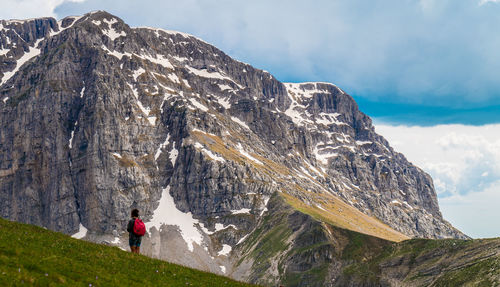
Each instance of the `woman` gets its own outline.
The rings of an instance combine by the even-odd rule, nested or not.
[[[136,233],[139,227],[139,231],[141,228],[145,230],[145,227],[143,222],[139,218],[139,210],[137,209],[133,209],[131,213],[131,217],[132,217],[128,223],[127,228],[128,233],[129,231],[129,242],[130,248],[132,253],[136,253],[139,254],[140,252],[140,248],[142,237],[145,233],[138,231],[143,234],[142,235]],[[134,225],[136,230],[135,232],[134,230]]]

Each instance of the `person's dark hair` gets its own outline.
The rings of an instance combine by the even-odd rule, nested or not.
[[[131,216],[134,217],[139,217],[139,210],[137,209],[133,209],[131,213]]]

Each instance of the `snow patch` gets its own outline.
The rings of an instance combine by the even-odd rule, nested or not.
[[[104,19],[103,18],[103,22],[107,23],[109,26],[113,25],[113,24],[118,22],[119,21],[115,18],[110,19],[112,20]]]
[[[220,223],[216,223],[215,226],[215,231],[214,233],[219,231],[225,229],[223,224]]]
[[[408,208],[412,210],[413,210],[413,207],[410,205],[405,201],[402,203]]]
[[[364,145],[373,144],[373,142],[371,141],[356,141],[356,144],[360,146]]]
[[[166,58],[162,55],[158,55],[155,57],[153,57],[149,55],[139,55],[134,53],[130,53],[126,52],[122,53],[114,50],[114,51],[109,50],[104,44],[100,47],[107,53],[121,60],[123,56],[132,57],[132,54],[133,55],[144,60],[150,61],[151,62],[162,66],[169,69],[174,69],[174,67],[167,58]]]
[[[200,77],[215,79],[223,80],[227,80],[232,82],[236,84],[241,89],[243,88],[235,82],[230,78],[223,74],[218,72],[219,71],[210,72],[206,69],[198,69],[188,66],[186,66],[186,67],[190,73],[194,74]]]
[[[83,98],[85,90],[85,85],[80,92],[80,98]]]
[[[102,45],[101,47],[106,53],[115,57],[119,59],[120,60],[125,56],[131,58],[132,54],[127,52],[123,53],[113,50],[114,51],[109,50],[105,45]]]
[[[38,44],[43,40],[43,38],[36,41],[33,47],[29,47],[29,51],[25,53],[22,57],[18,59],[15,67],[14,70],[7,72],[4,73],[4,75],[1,80],[0,85],[1,86],[8,81],[11,77],[15,75],[23,65],[23,64],[27,62],[31,59],[37,56],[41,53],[41,50],[37,48]]]
[[[137,89],[130,84],[128,82],[127,84],[132,91],[135,98],[136,98],[138,107],[139,107],[143,114],[146,114],[144,115],[148,116],[150,112],[150,109],[143,106],[140,100],[139,99],[139,95]]]
[[[234,89],[230,86],[225,84],[218,84],[219,87],[221,91],[229,90],[233,90]]]
[[[268,211],[267,206],[268,202],[270,199],[270,197],[264,197],[263,207],[264,205],[264,207],[260,214],[261,218],[263,214],[267,211]]]
[[[407,201],[402,202],[398,200],[392,200],[391,202],[392,204],[396,204],[402,206],[406,206],[407,208],[412,210],[414,208],[406,202]]]
[[[188,248],[192,253],[194,249],[193,244],[195,243],[201,246],[203,241],[203,235],[199,228],[200,222],[192,217],[191,212],[185,213],[177,209],[173,197],[169,194],[170,186],[168,186],[162,190],[162,195],[158,206],[153,213],[152,220],[148,223],[150,231],[154,226],[159,231],[162,225],[173,225],[178,226],[181,234],[188,246]]]
[[[215,231],[212,232],[205,228],[204,224],[202,230],[206,233],[206,234],[211,235],[222,230],[224,230],[230,227],[232,227],[236,230],[238,230],[238,229],[235,225],[231,224],[224,226],[223,224],[219,223],[215,223]],[[214,218],[219,218],[218,216]]]
[[[318,175],[322,177],[324,177],[324,175],[317,169],[308,162],[306,160],[305,162],[309,169],[316,173]]]
[[[317,207],[322,210],[324,211],[328,211],[324,209],[320,204],[316,204],[316,208]]]
[[[11,49],[4,48],[0,50],[0,56],[6,55],[10,50]]]
[[[77,239],[81,239],[86,236],[87,232],[88,232],[87,228],[86,228],[80,223],[79,227],[79,231],[71,236],[72,237]]]
[[[172,82],[177,83],[178,83],[179,85],[180,81],[177,75],[172,73],[168,75],[167,74],[168,80],[169,78]]]
[[[332,158],[333,157],[337,157],[339,154],[335,152],[331,152],[327,150],[330,148],[326,148],[320,149],[318,148],[319,144],[314,148],[313,152],[315,156],[317,161],[318,161],[324,165],[328,164],[328,159]]]
[[[149,115],[150,109],[143,106],[141,102],[138,99],[137,104],[142,112],[143,113],[147,116]]]
[[[62,22],[64,20],[57,21],[58,31],[54,31],[52,28],[50,34],[49,32],[49,37],[52,37],[58,34],[67,29],[71,28],[77,21],[83,17],[84,16],[73,16],[71,17],[66,17],[68,18],[72,18],[73,20],[73,22],[68,26],[64,28],[61,28]]]
[[[115,152],[116,153],[113,153],[111,154],[118,158],[121,159],[122,157],[120,154]]]
[[[169,159],[171,160],[172,166],[175,166],[175,163],[178,155],[178,151],[175,147],[175,140],[172,144],[172,148],[170,152],[169,153]]]
[[[239,241],[235,244],[238,245],[245,241],[247,237],[251,234],[248,234],[246,235],[239,240]]]
[[[193,98],[189,98],[190,102],[197,108],[205,112],[209,111],[208,110],[208,108],[199,102],[197,100]]]
[[[284,113],[291,118],[294,123],[299,126],[303,126],[306,124],[320,124],[329,125],[333,124],[340,125],[348,125],[336,119],[341,114],[335,113],[320,113],[318,118],[314,118],[307,110],[306,106],[302,104],[305,101],[310,101],[309,99],[318,93],[329,93],[328,89],[318,88],[317,83],[284,83],[287,90],[288,97],[291,99],[291,104]],[[304,84],[313,84],[315,88],[307,89],[305,88]],[[332,84],[328,84],[333,86]]]
[[[167,136],[165,140],[159,147],[156,152],[154,157],[155,161],[157,160],[161,153],[163,148],[168,145],[170,136],[170,134],[167,134]]]
[[[215,134],[204,131],[197,128],[192,129],[193,133],[195,131],[207,134],[212,136],[216,136]]]
[[[218,103],[223,107],[226,109],[230,109],[231,107],[230,101],[227,99],[217,98]]]
[[[225,244],[223,244],[222,250],[218,252],[218,255],[228,256],[232,249],[233,248],[229,245]]]
[[[304,97],[309,98],[313,97],[314,94],[319,93],[328,93],[328,90],[320,89],[318,89],[316,84],[314,83],[310,83],[315,85],[313,86],[316,86],[312,89],[306,89],[303,85],[307,83],[284,83],[286,88],[289,93],[292,93],[299,97]]]
[[[181,62],[188,61],[188,58],[184,57],[172,56],[171,57],[177,61],[183,63]]]
[[[327,126],[332,124],[337,125],[349,125],[345,123],[338,120],[337,117],[341,115],[338,113],[321,113],[320,112],[319,117],[314,119],[316,123],[327,125]]]
[[[230,224],[226,226],[220,223],[216,223],[215,226],[216,231],[215,232],[226,229],[230,227],[234,228],[235,230],[239,230],[238,229],[234,224]]]
[[[133,75],[134,81],[137,81],[137,78],[141,75],[146,72],[143,68],[140,68],[134,71],[132,77]]]
[[[122,31],[118,33],[112,26],[113,24],[119,22],[114,18],[111,20],[103,19],[103,22],[107,23],[109,29],[103,29],[103,33],[107,36],[113,41],[117,38],[122,36],[126,36],[126,32]],[[100,22],[99,20],[98,22]]]
[[[249,159],[253,161],[258,164],[263,165],[264,165],[261,161],[255,158],[246,152],[243,148],[241,144],[242,143],[238,143],[238,144],[237,148],[240,153]]]
[[[212,159],[216,161],[223,162],[225,162],[225,159],[222,157],[215,154],[211,151],[205,148],[201,143],[197,142],[194,145],[195,147],[199,149],[204,153],[210,157]]]
[[[251,209],[247,208],[243,208],[239,210],[231,210],[231,212],[233,215],[236,214],[250,214]]]
[[[306,123],[313,123],[312,121],[305,118],[302,115],[297,109],[298,108],[299,108],[305,111],[306,110],[306,106],[300,104],[296,101],[293,98],[289,93],[289,96],[292,101],[292,102],[288,108],[284,113],[291,118],[294,123],[299,126],[303,126],[305,122]]]
[[[147,60],[151,62],[162,66],[169,69],[175,69],[173,65],[171,64],[169,60],[162,55],[156,55],[156,57],[154,57],[147,55],[135,55],[138,56],[140,58]]]
[[[143,27],[136,27],[139,28],[153,30],[158,33],[158,32],[163,32],[170,35],[180,35],[184,37],[184,38],[188,38],[192,37],[196,39],[198,39],[198,38],[189,34],[181,32],[169,30],[157,28],[154,28],[142,26]],[[156,34],[158,35],[160,34]]]
[[[331,86],[337,89],[340,93],[345,94],[342,90],[335,85],[336,84],[325,82],[304,82],[302,83],[284,83],[285,87],[292,92],[296,93],[297,94],[301,93],[306,97],[311,97],[315,93],[331,93],[327,90],[329,89],[318,88],[318,84],[321,84]],[[306,89],[305,86],[308,85],[312,85],[315,87],[311,89]]]
[[[73,129],[71,132],[71,136],[69,140],[69,149],[73,148],[72,147],[72,141],[74,137],[74,132],[76,128],[77,124],[78,126],[78,121],[76,121]]]
[[[156,123],[157,117],[155,116],[150,116],[152,117],[147,117],[148,122],[152,125],[156,125]]]
[[[231,121],[232,120],[240,125],[245,128],[249,130],[250,130],[249,126],[246,123],[235,117],[231,117]]]

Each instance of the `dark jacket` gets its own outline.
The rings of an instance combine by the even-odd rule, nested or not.
[[[135,222],[135,218],[131,218],[133,219],[130,219],[127,226],[127,230],[129,233],[129,239],[134,238],[134,239],[136,238],[140,238],[140,236],[136,235],[133,230],[133,229]]]

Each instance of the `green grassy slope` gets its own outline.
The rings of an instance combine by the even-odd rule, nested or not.
[[[241,248],[255,270],[249,280],[271,286],[281,283],[287,286],[324,286],[328,283],[337,286],[500,286],[500,239],[464,240],[436,240],[414,239],[395,243],[318,222],[284,205],[284,201],[277,197],[269,201],[281,212],[266,217],[262,224]],[[68,236],[31,225],[22,224],[0,219],[0,286],[193,286],[251,286],[227,278],[123,251],[117,248],[74,239]],[[277,267],[281,275],[275,278],[277,282],[265,277],[266,269]],[[289,239],[295,237],[293,247]],[[331,266],[338,266],[334,271]]]
[[[70,286],[252,286],[228,278],[188,268],[143,256],[129,253],[116,248],[74,239],[66,235],[30,225],[22,224],[0,219],[0,286],[24,286],[28,285],[45,286],[65,285]]]
[[[355,281],[359,284],[384,285],[397,282],[400,286],[500,286],[500,238],[466,240],[448,239],[435,240],[425,239],[414,239],[388,245],[378,254],[365,260],[358,260],[352,261],[343,270],[343,282],[351,282]]]
[[[467,240],[449,239],[412,239],[399,242],[393,242],[328,224],[294,209],[280,196],[273,196],[268,203],[269,213],[265,214],[254,232],[237,249],[243,256],[239,263],[245,267],[245,263],[252,264],[252,273],[248,281],[268,286],[275,286],[279,284],[286,286],[441,286],[500,286],[500,238]],[[274,269],[279,276],[268,276],[269,271]]]

